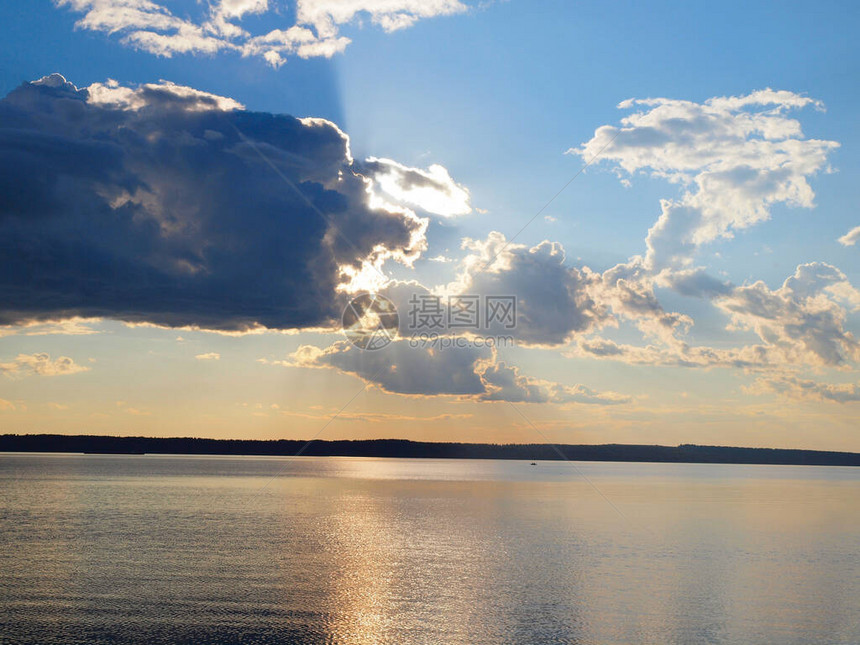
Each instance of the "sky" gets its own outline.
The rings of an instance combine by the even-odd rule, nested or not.
[[[309,439],[394,437],[435,441],[679,444],[686,443],[860,451],[860,214],[859,44],[860,7],[851,2],[559,2],[419,0],[10,0],[0,5],[0,420],[2,432]],[[375,350],[342,330],[343,312],[357,296],[359,330],[386,331]]]

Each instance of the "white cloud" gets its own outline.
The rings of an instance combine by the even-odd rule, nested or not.
[[[411,26],[418,20],[436,16],[449,15],[466,11],[468,7],[458,0],[298,0],[297,9],[297,23],[310,26],[322,37],[331,37],[337,34],[338,27],[351,22],[361,13],[369,14],[372,22],[389,32]]]
[[[838,242],[844,246],[854,246],[860,238],[860,225],[852,229],[847,233],[839,238],[838,237]]]
[[[285,56],[295,55],[301,58],[323,57],[328,58],[343,52],[350,43],[350,39],[343,37],[335,37],[319,38],[309,29],[298,25],[294,25],[286,30],[276,29],[265,34],[249,38],[242,46],[241,50],[244,55],[261,55],[271,65],[276,68],[286,62]]]
[[[860,303],[860,296],[837,268],[821,263],[812,263],[799,266],[793,276],[789,277],[779,289],[772,290],[763,282],[737,287],[729,294],[715,300],[716,306],[730,315],[733,328],[753,330],[772,349],[781,354],[783,361],[790,364],[804,363],[815,365],[841,366],[860,358],[860,346],[852,334],[845,329],[846,312],[836,301],[837,297]]]
[[[625,100],[618,108],[638,110],[621,120],[620,125],[599,127],[591,140],[571,151],[591,162],[599,156],[615,164],[618,176],[644,174],[664,178],[682,187],[680,198],[662,200],[662,213],[647,235],[645,256],[636,256],[598,275],[584,267],[580,272],[591,277],[587,289],[596,307],[610,312],[612,318],[602,324],[615,324],[617,318],[630,320],[653,345],[625,344],[585,335],[600,328],[588,329],[565,354],[571,356],[589,356],[639,364],[700,367],[731,367],[755,370],[776,370],[802,365],[843,367],[860,357],[857,340],[846,328],[847,309],[860,310],[860,293],[837,268],[819,261],[800,265],[780,288],[772,290],[763,281],[739,287],[713,277],[692,262],[698,247],[769,218],[773,204],[814,207],[814,194],[807,180],[818,172],[828,170],[827,156],[839,143],[805,138],[798,121],[788,116],[788,111],[808,107],[823,109],[820,102],[792,92],[765,90],[738,97],[716,97],[701,103],[665,99]],[[706,299],[730,318],[729,331],[754,331],[763,342],[739,347],[691,346],[682,338],[694,323],[690,316],[665,311],[656,296],[656,287],[670,288],[682,296]]]
[[[253,34],[240,25],[246,15],[277,12],[279,7],[267,0],[223,0],[207,3],[199,16],[178,17],[171,12],[166,2],[151,0],[54,0],[55,4],[83,15],[75,24],[79,28],[110,34],[122,34],[121,43],[159,56],[170,57],[175,54],[212,54],[222,51],[234,51],[245,56],[254,55],[260,56],[275,68],[286,62],[286,56],[313,57],[330,57],[343,51],[351,40],[339,34],[340,27],[358,21],[364,16],[387,32],[409,27],[419,20],[465,12],[469,7],[458,0],[298,0],[296,7],[296,23],[285,28]]]
[[[87,101],[91,104],[119,110],[136,110],[162,104],[167,100],[189,112],[195,112],[211,110],[243,110],[244,106],[233,99],[221,96],[162,80],[158,83],[146,83],[134,88],[122,86],[115,80],[110,79],[105,83],[94,83],[86,88],[88,94]],[[52,74],[51,77],[62,77],[58,74]],[[37,84],[46,80],[42,79]]]
[[[228,18],[240,18],[248,13],[255,14],[262,13],[268,10],[268,0],[223,0],[213,5],[213,12],[218,15]]]
[[[219,353],[215,352],[207,352],[209,353],[204,353],[196,355],[195,358],[198,360],[220,360],[221,357]]]
[[[73,374],[90,370],[91,368],[77,364],[69,357],[61,356],[52,361],[48,353],[37,353],[35,354],[20,354],[13,360],[6,362],[0,362],[0,373],[10,377],[21,377],[34,375],[41,376],[52,376]]]
[[[678,344],[677,335],[687,331],[693,324],[692,318],[683,314],[674,312],[667,312],[659,301],[654,290],[655,280],[640,258],[636,257],[625,263],[619,264],[600,274],[595,274],[596,280],[590,291],[594,300],[602,306],[610,308],[616,316],[633,322],[645,337],[671,345]]]
[[[827,155],[840,144],[836,142],[805,138],[798,121],[787,116],[789,110],[812,106],[822,108],[819,102],[795,93],[766,89],[741,97],[716,97],[700,103],[662,98],[624,101],[618,108],[640,110],[622,119],[619,127],[603,126],[597,129],[593,138],[580,147],[568,150],[590,161],[598,157],[615,163],[617,172],[632,175],[641,172],[666,179],[685,188],[679,199],[661,199],[661,215],[648,233],[646,264],[651,270],[688,266],[697,247],[717,239],[731,237],[734,231],[749,227],[769,218],[771,206],[779,203],[808,208],[814,207],[814,193],[807,180],[827,166]]]
[[[814,298],[823,293],[835,301],[848,305],[854,310],[860,309],[860,291],[853,287],[843,272],[834,266],[823,262],[812,262],[797,266],[794,274],[785,280],[784,285],[796,298]]]

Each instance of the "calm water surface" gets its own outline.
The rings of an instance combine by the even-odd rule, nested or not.
[[[393,459],[35,455],[0,455],[0,642],[5,643],[455,643],[860,643],[860,468],[582,463]]]

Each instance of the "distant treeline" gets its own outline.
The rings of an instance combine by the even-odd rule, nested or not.
[[[852,466],[860,466],[860,454],[856,453],[805,450],[706,446],[687,444],[678,446],[606,444],[602,445],[496,444],[419,442],[399,439],[314,441],[309,443],[299,440],[221,440],[201,438],[161,438],[76,435],[0,435],[0,452],[61,452],[117,454],[177,454],[291,456],[300,453],[307,456],[353,456],[370,457],[550,460],[568,459],[587,461],[719,463]]]

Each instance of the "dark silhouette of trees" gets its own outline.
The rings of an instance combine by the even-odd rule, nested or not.
[[[569,460],[592,461],[824,465],[839,466],[860,466],[860,454],[854,453],[807,450],[705,446],[686,444],[677,446],[608,444],[600,445],[494,444],[421,442],[398,439],[313,441],[309,443],[301,440],[221,440],[201,438],[167,438],[76,435],[8,435],[0,435],[0,452],[60,452],[114,454],[182,454],[292,456],[300,452],[306,456],[359,456],[374,457],[508,459],[533,461],[562,459],[561,453]]]

